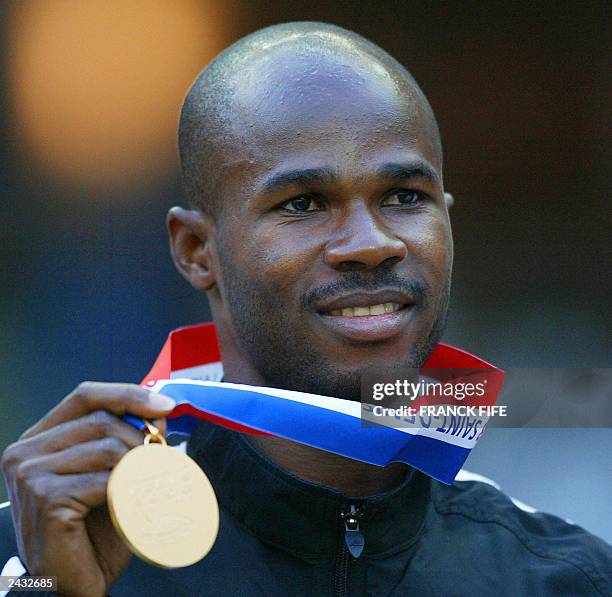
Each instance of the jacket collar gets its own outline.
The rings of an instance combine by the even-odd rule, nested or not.
[[[415,544],[422,530],[430,492],[430,478],[414,469],[409,469],[405,479],[393,490],[366,498],[350,498],[329,487],[305,481],[278,467],[251,445],[245,435],[202,421],[188,442],[187,452],[205,471],[213,484],[222,508],[229,512],[241,525],[263,541],[312,563],[334,559],[344,540],[344,524],[340,516],[352,503],[361,511],[360,528],[365,540],[365,546],[361,558],[387,555]]]

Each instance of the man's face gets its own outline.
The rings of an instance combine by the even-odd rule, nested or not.
[[[420,366],[441,336],[447,308],[452,262],[452,237],[442,183],[441,160],[427,115],[416,94],[387,75],[308,56],[287,56],[281,54],[262,63],[256,73],[236,87],[234,133],[236,139],[220,171],[221,215],[216,225],[217,298],[211,301],[214,315],[233,336],[243,354],[269,385],[358,400],[361,374],[366,367]]]

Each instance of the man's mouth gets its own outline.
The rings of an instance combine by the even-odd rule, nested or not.
[[[319,321],[327,330],[352,342],[376,342],[385,341],[402,334],[412,319],[416,298],[409,294],[393,290],[384,290],[375,292],[359,292],[345,295],[318,305],[317,311],[319,316]]]
[[[398,303],[388,302],[386,303],[382,303],[364,306],[347,307],[340,309],[334,309],[327,311],[322,311],[321,314],[325,316],[361,317],[370,316],[377,316],[395,312],[404,309],[407,305]]]

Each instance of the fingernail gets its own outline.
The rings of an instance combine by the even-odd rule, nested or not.
[[[160,394],[151,393],[150,398],[150,402],[153,407],[157,409],[164,410],[172,410],[176,406],[176,402],[171,398],[167,396]]]

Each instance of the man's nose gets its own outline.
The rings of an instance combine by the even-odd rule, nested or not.
[[[389,266],[393,262],[398,262],[404,259],[407,253],[407,246],[386,227],[377,221],[376,217],[366,205],[359,204],[340,217],[333,233],[325,248],[324,259],[327,264],[336,269],[345,271],[354,270],[372,270],[386,262]]]

